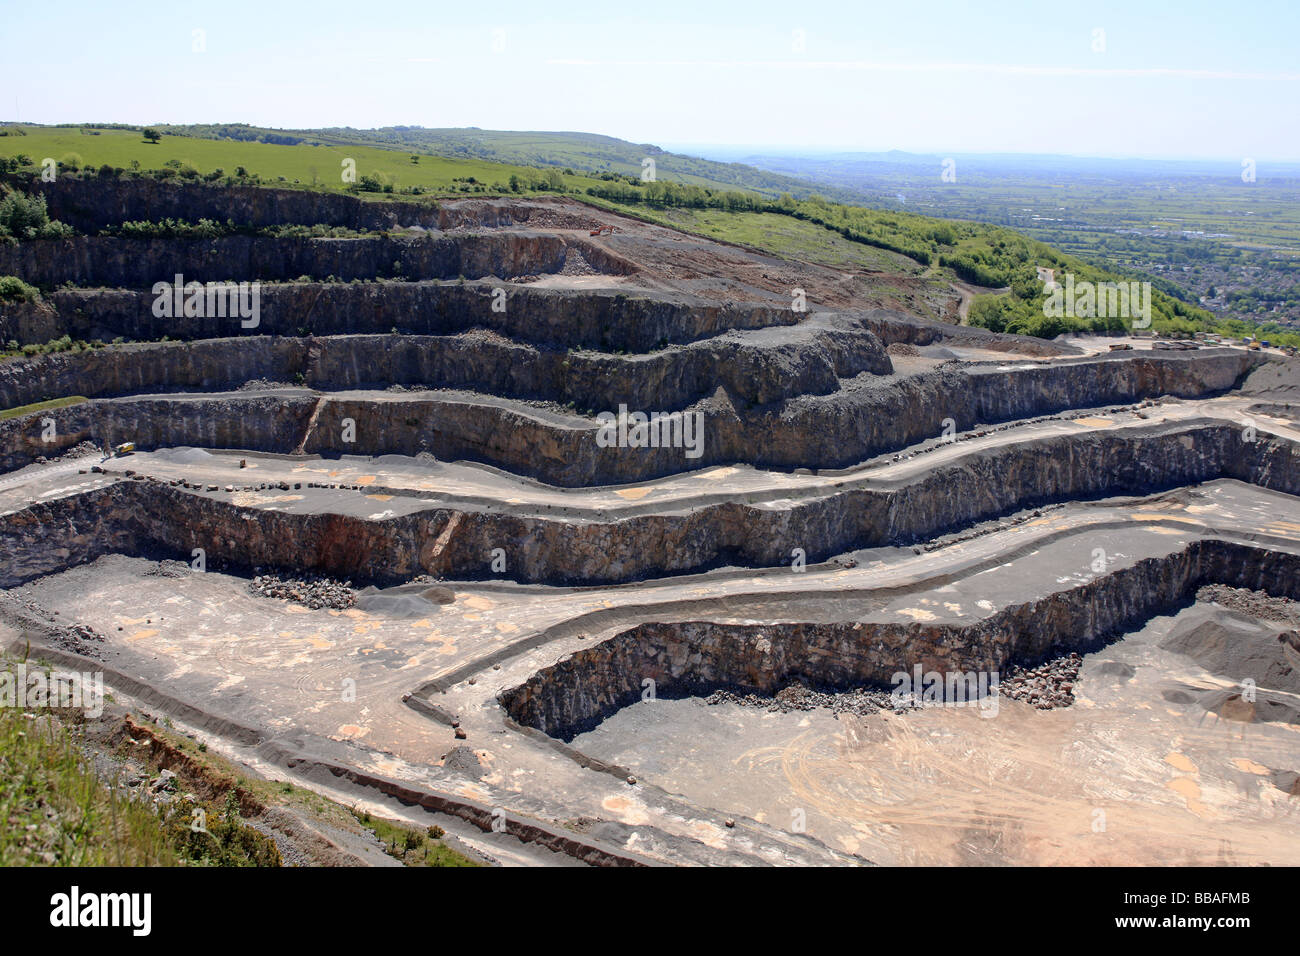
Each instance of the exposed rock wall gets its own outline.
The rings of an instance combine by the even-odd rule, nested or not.
[[[881,375],[892,373],[891,362],[875,336],[847,321],[797,327],[785,340],[742,332],[638,357],[544,349],[485,334],[461,336],[370,335],[291,339],[265,336],[147,345],[125,345],[79,353],[57,353],[0,363],[0,408],[10,408],[71,394],[99,397],[177,390],[228,391],[254,379],[300,383],[324,390],[401,385],[473,390],[504,397],[547,400],[600,412],[625,403],[632,409],[677,410],[706,397],[720,386],[736,399],[759,405],[803,394],[826,394],[839,388],[839,378],[867,371]]]
[[[995,332],[975,326],[960,326],[886,309],[872,309],[865,315],[866,326],[886,344],[902,343],[921,346],[944,343],[1039,357],[1051,357],[1061,355],[1082,354],[1081,350],[1062,339],[1049,340],[1029,336]]]
[[[334,193],[247,186],[222,187],[196,183],[167,183],[145,178],[79,180],[65,177],[52,183],[33,182],[29,188],[44,195],[51,216],[85,233],[95,233],[127,221],[156,221],[169,218],[195,222],[204,218],[258,228],[286,224],[339,226],[357,230],[381,230],[406,226],[439,227],[441,219],[437,202],[377,201]]]
[[[0,340],[39,345],[67,334],[74,339],[109,341],[119,337],[138,340],[223,338],[234,335],[327,335],[370,333],[451,334],[477,328],[491,329],[516,341],[567,347],[645,353],[668,344],[691,342],[727,331],[796,325],[809,315],[770,307],[704,304],[679,296],[663,295],[653,298],[608,290],[552,290],[515,286],[507,289],[504,312],[492,308],[498,283],[474,281],[465,283],[415,282],[266,284],[260,291],[260,325],[244,334],[237,319],[184,317],[160,318],[153,315],[154,294],[148,291],[71,289],[54,292],[41,304],[0,305]]]
[[[1196,397],[1227,389],[1259,359],[1245,352],[1224,350],[1181,355],[1063,361],[1041,366],[952,366],[908,378],[859,378],[829,395],[807,395],[761,407],[711,399],[703,404],[703,444],[701,456],[688,459],[683,448],[599,447],[596,421],[488,400],[473,402],[450,397],[387,399],[327,397],[303,450],[320,455],[432,454],[441,459],[478,461],[565,487],[635,482],[713,465],[740,462],[771,468],[839,468],[940,435],[950,418],[958,429],[1109,403],[1123,403],[1164,395]],[[11,470],[75,444],[88,432],[116,435],[145,449],[186,444],[286,452],[297,447],[300,435],[287,445],[274,443],[286,430],[287,405],[281,398],[250,396],[239,401],[236,421],[226,399],[178,396],[174,399],[118,399],[40,413],[57,421],[57,440],[33,445],[39,417],[0,421],[0,470]],[[355,442],[343,442],[345,417],[355,422]],[[191,374],[218,377],[229,372],[198,365]],[[735,389],[781,380],[778,374]],[[602,387],[598,374],[590,387]]]
[[[1199,587],[1212,583],[1266,590],[1281,597],[1300,598],[1300,556],[1216,540],[1201,540],[1167,556],[1151,558],[1101,576],[1088,584],[1004,609],[972,625],[878,622],[740,624],[703,621],[640,624],[594,646],[580,649],[501,695],[501,702],[515,722],[567,740],[641,698],[643,679],[654,679],[658,697],[704,696],[720,688],[771,694],[797,679],[828,689],[848,689],[865,685],[890,685],[891,675],[920,665],[928,673],[1001,671],[1010,661],[1036,661],[1052,654],[1085,649],[1141,625],[1146,619],[1191,601]]]
[[[50,184],[38,181],[13,182],[20,188],[45,195],[51,217],[92,234],[127,221],[155,221],[170,218],[194,222],[203,218],[258,228],[286,224],[325,225],[375,231],[414,226],[433,229],[519,227],[544,218],[549,228],[591,229],[597,218],[560,209],[544,199],[507,199],[405,200],[355,196],[296,188],[213,185],[189,182],[161,182],[148,177],[86,180],[64,177]]]
[[[200,495],[150,480],[124,481],[92,493],[35,504],[0,519],[0,552],[9,558],[0,572],[0,588],[112,550],[188,552],[204,546],[211,561],[238,566],[277,566],[320,571],[360,580],[396,583],[422,572],[456,578],[488,578],[492,550],[507,551],[507,577],[521,581],[560,583],[612,583],[702,569],[721,563],[771,567],[786,562],[792,547],[803,547],[813,562],[850,549],[923,540],[983,520],[1055,500],[1142,494],[1228,476],[1288,494],[1300,494],[1300,446],[1278,438],[1243,442],[1239,429],[1198,421],[1182,427],[1156,426],[1137,432],[1061,436],[984,450],[920,475],[903,484],[851,488],[777,509],[726,501],[704,502],[687,511],[635,514],[614,521],[566,520],[564,514],[521,514],[499,509],[466,511],[446,542],[435,544],[456,510],[440,508],[379,520],[336,514],[303,514],[245,507],[224,494]],[[310,412],[310,401],[285,409],[301,422]],[[291,502],[304,491],[280,492]]]
[[[294,449],[305,430],[317,401],[310,395],[290,397],[231,397],[201,400],[141,398],[112,401],[93,401],[0,421],[0,472],[27,466],[39,458],[55,456],[87,440],[97,444],[135,441],[141,449],[187,445],[214,448],[239,448],[278,453]],[[55,438],[44,442],[42,421],[47,418],[55,420]]]
[[[187,282],[260,281],[292,281],[304,276],[320,279],[332,276],[344,281],[397,277],[415,280],[496,277],[506,279],[528,275],[558,272],[564,268],[568,247],[565,239],[551,234],[514,232],[497,234],[433,235],[414,237],[380,235],[354,238],[311,238],[232,235],[208,239],[131,239],[95,236],[0,245],[0,274],[13,274],[32,284],[48,287],[69,283],[82,286],[150,288],[157,282],[171,283],[177,273]]]

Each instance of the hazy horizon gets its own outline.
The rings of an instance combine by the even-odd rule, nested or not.
[[[716,143],[654,143],[667,151],[726,161],[720,158],[732,153],[738,158],[730,161],[741,161],[741,157],[759,155],[797,158],[838,158],[857,155],[876,157],[892,154],[930,158],[944,156],[993,159],[1075,159],[1083,161],[1156,163],[1193,165],[1211,163],[1217,164],[1228,163],[1239,169],[1240,157],[1208,154],[1196,156],[1131,155],[1097,153],[1000,151],[970,151],[956,150],[947,152],[893,147],[848,149],[823,146],[810,146],[803,148],[775,145]],[[1300,157],[1276,157],[1258,156],[1258,160],[1284,166],[1295,166],[1300,173]]]
[[[7,94],[0,110],[14,121],[50,124],[82,122],[177,123],[239,122],[278,128],[421,126],[592,131],[635,142],[733,149],[761,142],[793,154],[898,150],[937,155],[1001,153],[1125,158],[1292,161],[1300,157],[1300,129],[1292,118],[1300,91],[1293,38],[1300,32],[1300,8],[1273,0],[1251,6],[1249,17],[1209,2],[1188,2],[1171,18],[1156,4],[1095,3],[1084,12],[1045,16],[1037,4],[1011,0],[977,11],[950,2],[914,8],[836,4],[725,4],[707,9],[675,0],[598,23],[587,14],[506,3],[486,14],[399,0],[379,13],[324,0],[308,14],[237,0],[218,9],[125,2],[111,7],[71,0],[58,10],[59,44],[19,41],[48,34],[54,22],[44,8],[12,5],[0,30],[10,40],[0,77]]]

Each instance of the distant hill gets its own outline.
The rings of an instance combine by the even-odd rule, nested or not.
[[[307,144],[368,146],[450,158],[469,159],[540,168],[568,168],[581,173],[641,176],[644,159],[654,160],[656,179],[719,189],[747,189],[774,198],[785,192],[799,199],[815,194],[846,203],[858,199],[851,191],[739,163],[722,162],[669,152],[651,144],[636,144],[610,136],[578,132],[503,131],[472,128],[429,129],[417,126],[403,126],[375,129],[333,128],[296,130],[259,128],[237,123],[155,127],[168,134],[212,139],[229,139],[287,145]]]

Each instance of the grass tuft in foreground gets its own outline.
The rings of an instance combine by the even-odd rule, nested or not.
[[[280,866],[282,860],[274,842],[240,821],[237,805],[214,806],[180,799],[168,805],[154,804],[143,786],[138,794],[107,785],[94,770],[82,742],[77,714],[7,706],[0,710],[0,866],[173,866],[177,865]],[[196,812],[202,812],[203,829],[195,828]]]

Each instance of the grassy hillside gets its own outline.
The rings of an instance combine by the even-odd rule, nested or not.
[[[938,274],[952,276],[974,284],[1006,291],[985,297],[969,321],[997,330],[1049,337],[1072,331],[1120,331],[1128,324],[1117,317],[1083,318],[1044,316],[1043,284],[1038,278],[1038,267],[1053,269],[1058,276],[1071,272],[1077,281],[1118,282],[1131,278],[1090,264],[1006,228],[976,223],[939,220],[915,214],[831,203],[819,198],[797,201],[786,195],[775,202],[753,194],[719,193],[668,184],[610,183],[591,188],[595,199],[607,201],[613,208],[625,208],[721,239],[746,243],[779,254],[826,261],[797,247],[818,245],[815,236],[803,230],[796,242],[786,229],[763,228],[752,218],[756,215],[787,218],[847,241],[895,253]],[[1156,330],[1190,332],[1214,327],[1214,316],[1159,289],[1151,290],[1152,320]]]
[[[26,135],[0,136],[0,156],[28,155],[37,165],[47,156],[59,163],[61,171],[74,165],[96,169],[103,165],[125,169],[162,170],[168,162],[191,168],[204,178],[220,169],[222,176],[235,176],[239,167],[272,185],[296,185],[340,191],[348,188],[342,177],[344,159],[354,159],[357,178],[371,176],[398,192],[413,190],[443,194],[510,190],[511,175],[529,183],[543,178],[536,168],[495,163],[477,159],[460,159],[421,155],[412,163],[410,153],[362,145],[289,145],[164,135],[159,143],[148,143],[137,130],[107,129],[91,131],[78,128],[24,127]],[[552,171],[551,181],[568,189],[580,189],[600,183],[597,178]]]
[[[650,218],[686,231],[720,240],[739,243],[789,258],[798,259],[848,271],[897,273],[918,275],[925,271],[923,266],[903,255],[850,240],[817,224],[777,213],[761,212],[730,212],[719,209],[669,208]]]
[[[801,198],[819,191],[827,195],[828,187],[812,185],[808,180],[763,170],[749,165],[714,161],[672,153],[651,144],[637,144],[605,135],[573,132],[510,131],[449,128],[396,127],[368,130],[333,128],[313,130],[267,130],[235,124],[159,127],[164,132],[200,137],[251,139],[269,142],[367,146],[465,160],[477,160],[531,168],[569,169],[579,173],[641,177],[644,159],[654,160],[657,179],[718,189],[744,189],[775,197],[784,191]],[[833,199],[852,199],[848,191],[829,186]]]

